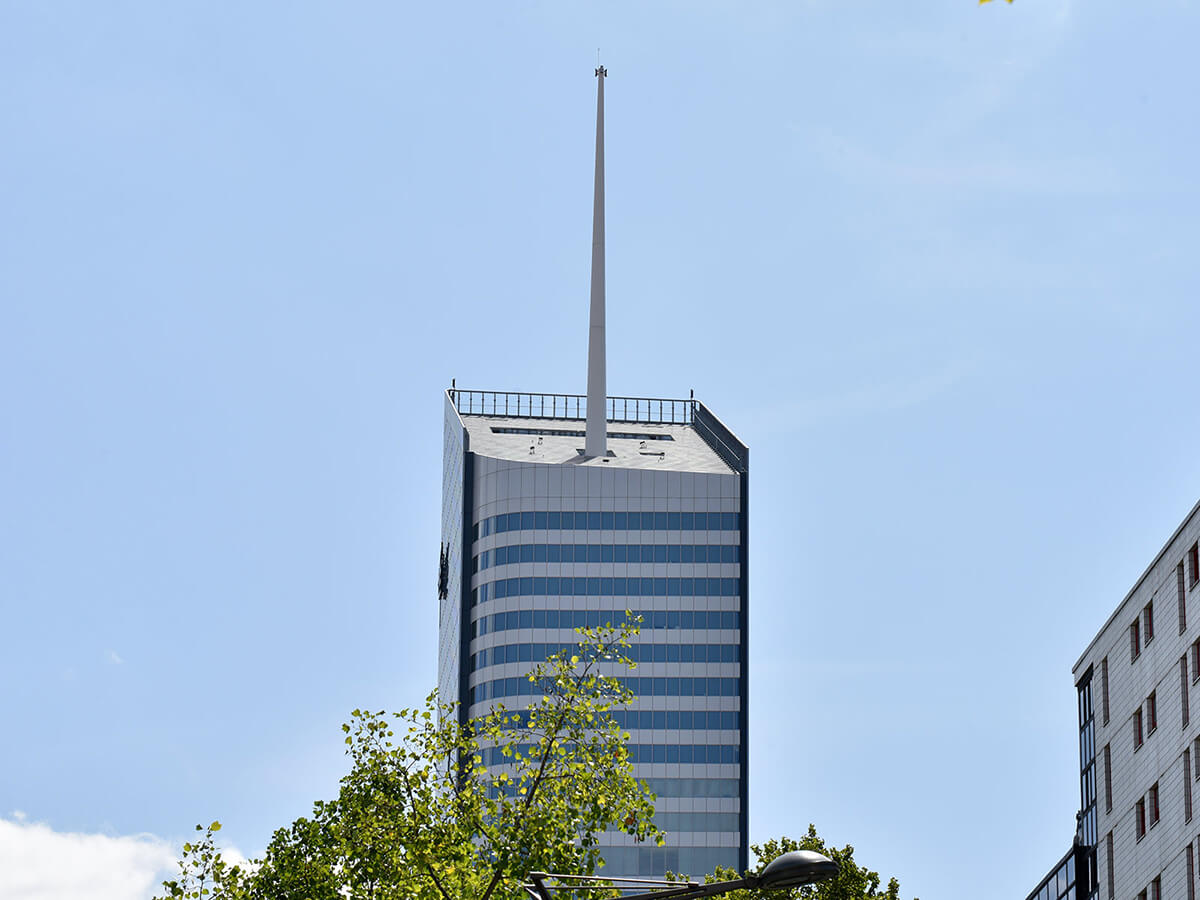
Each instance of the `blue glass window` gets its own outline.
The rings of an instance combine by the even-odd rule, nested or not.
[[[494,533],[524,529],[563,529],[668,530],[698,531],[711,530],[738,530],[740,521],[740,514],[731,512],[668,513],[547,511],[504,514],[486,519],[474,526],[472,533],[473,540]]]
[[[736,629],[740,627],[740,613],[736,611],[684,611],[671,611],[668,618],[666,611],[645,611],[641,612],[643,630],[672,628],[695,629]],[[479,636],[498,631],[509,630],[517,627],[516,612],[506,612],[480,617],[471,626],[479,632],[471,636]],[[587,624],[583,611],[545,609],[546,628],[579,628]],[[605,622],[621,623],[625,620],[624,608],[595,613],[597,624],[602,616]],[[680,662],[695,661],[687,648],[694,645],[680,645]],[[560,579],[549,577],[546,581],[548,595],[556,596],[560,594],[554,583]],[[622,596],[619,586],[623,579],[614,578],[614,595]],[[569,583],[573,579],[561,579]],[[738,652],[735,644],[732,652]],[[505,582],[496,582],[497,587]]]

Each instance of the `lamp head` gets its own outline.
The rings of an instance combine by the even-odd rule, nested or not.
[[[757,887],[763,889],[778,889],[795,887],[825,880],[838,874],[839,866],[835,861],[817,852],[806,850],[795,850],[781,855],[766,866],[757,876]]]

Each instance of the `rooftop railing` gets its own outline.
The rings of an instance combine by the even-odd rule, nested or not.
[[[459,414],[546,419],[587,420],[587,398],[583,395],[464,390],[451,388],[450,393]],[[689,399],[606,397],[605,419],[611,422],[625,422],[692,425],[697,401]]]
[[[748,471],[748,449],[703,404],[693,398],[685,399],[607,397],[605,417],[608,422],[686,425],[693,426],[701,438],[736,472]],[[448,392],[460,415],[471,415],[554,420],[585,421],[587,412],[587,399],[585,395],[463,390],[452,387]]]

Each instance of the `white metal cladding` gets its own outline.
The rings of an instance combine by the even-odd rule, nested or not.
[[[489,429],[479,441],[480,416],[464,418],[475,453],[473,523],[501,514],[532,511],[693,512],[739,513],[742,509],[741,478],[698,440],[686,456],[693,471],[654,467],[631,447],[625,449],[638,468],[623,467],[620,448],[609,464],[591,460],[585,465],[515,459],[520,449],[498,447]],[[666,868],[698,867],[687,874],[704,875],[718,863],[737,867],[741,840],[740,828],[674,832],[668,836],[667,854],[639,846],[625,834],[605,834],[601,843],[613,852],[608,874],[663,874],[653,868],[666,860]],[[495,566],[471,576],[473,589],[499,578],[552,576],[599,577],[676,577],[741,578],[741,563],[524,563]],[[479,603],[470,610],[472,622],[494,613],[525,609],[741,610],[741,596],[610,596],[507,596]],[[657,543],[741,544],[744,521],[736,530],[673,531],[625,530],[576,531],[540,529],[466,539],[463,551],[476,554],[504,543],[564,543],[581,541],[624,544]],[[727,825],[743,812],[740,797],[661,797],[657,807],[671,822],[694,823],[698,814]],[[700,730],[638,729],[630,732],[632,744],[678,744],[733,745],[741,752],[741,729]],[[641,778],[741,779],[741,764],[638,762],[634,772]],[[747,668],[744,653],[739,662],[701,663],[642,663],[634,674],[644,677],[669,676],[744,678]],[[641,643],[740,644],[741,628],[693,629],[644,629]],[[570,629],[520,628],[476,637],[470,644],[471,654],[504,643],[563,643],[576,637]],[[637,701],[640,709],[742,711],[739,696],[649,696]],[[469,684],[525,674],[528,664],[506,662],[472,673]],[[494,702],[486,700],[469,707],[472,716],[484,713]],[[519,435],[526,454],[531,443],[528,435]],[[508,697],[505,705],[518,707],[520,698]],[[479,444],[488,445],[498,456],[481,452]]]

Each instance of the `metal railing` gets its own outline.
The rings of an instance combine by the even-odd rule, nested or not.
[[[450,394],[459,413],[463,415],[477,415],[581,421],[587,418],[587,397],[583,395],[467,390],[452,388]],[[606,397],[606,420],[610,422],[627,422],[692,425],[697,400],[690,399]]]

